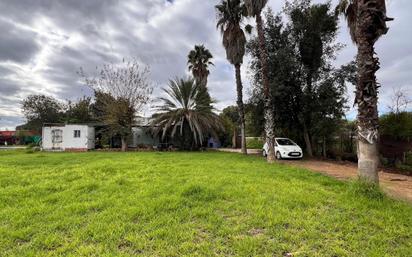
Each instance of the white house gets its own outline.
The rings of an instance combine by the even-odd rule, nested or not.
[[[47,151],[48,150],[75,151],[86,151],[95,148],[95,130],[93,126],[85,125],[70,124],[70,125],[59,124],[57,125],[47,125],[43,126],[42,133],[42,149]]]

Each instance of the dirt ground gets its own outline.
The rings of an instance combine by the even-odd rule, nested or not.
[[[318,160],[311,160],[289,161],[283,160],[282,163],[289,165],[306,168],[315,172],[317,172],[343,180],[352,179],[357,177],[357,165],[353,163],[343,162],[326,161]],[[390,173],[386,172],[383,168],[379,171],[380,184],[383,190],[390,195],[395,198],[405,200],[412,203],[412,177],[408,176]]]

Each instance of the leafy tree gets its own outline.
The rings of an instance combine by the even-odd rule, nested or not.
[[[268,63],[271,68],[268,72],[271,95],[274,106],[272,110],[276,126],[276,133],[280,135],[294,138],[299,142],[304,141],[303,131],[304,126],[303,119],[306,114],[305,93],[307,79],[305,67],[302,61],[298,43],[291,22],[284,23],[280,15],[274,16],[269,9],[266,15],[266,22],[264,28],[268,58]],[[322,65],[312,83],[311,104],[311,110],[312,122],[308,132],[313,141],[316,137],[328,142],[333,139],[333,132],[337,130],[339,122],[344,116],[344,112],[346,105],[346,83],[353,81],[355,68],[353,63],[337,69],[330,65],[331,58],[329,54],[322,57]],[[250,67],[253,75],[253,84],[249,106],[255,128],[263,132],[264,111],[263,107],[265,99],[263,94],[261,65],[259,59],[259,43],[257,39],[252,39],[248,45],[248,50],[252,58]]]
[[[410,140],[412,137],[412,112],[405,112],[393,113],[394,112],[383,115],[380,118],[381,135],[389,136],[394,139],[399,140]]]
[[[41,131],[41,129],[44,123],[58,123],[63,121],[63,104],[54,98],[49,96],[41,95],[31,95],[23,100],[22,105],[22,111],[24,115],[27,120],[27,124],[23,128],[37,131]]]
[[[301,1],[287,4],[287,11],[291,21],[292,35],[296,41],[299,54],[300,61],[304,67],[306,86],[303,91],[303,98],[304,112],[302,116],[301,115],[306,146],[308,155],[312,157],[312,147],[309,129],[312,125],[312,111],[316,102],[314,98],[314,94],[313,82],[319,74],[320,70],[325,64],[326,59],[334,54],[334,46],[332,43],[337,35],[337,18],[330,10],[330,3],[324,4],[318,4],[312,5],[310,0]]]
[[[221,141],[222,145],[227,146],[236,147],[236,141],[238,133],[239,115],[238,107],[236,106],[229,106],[225,108],[224,108],[220,114],[221,115],[219,115],[223,123],[225,129],[224,130],[220,135],[219,137]]]
[[[209,135],[217,136],[217,131],[223,128],[218,115],[214,111],[213,105],[203,100],[208,97],[207,91],[202,90],[202,86],[195,82],[195,79],[178,79],[169,82],[169,87],[163,90],[167,97],[160,97],[161,104],[156,109],[156,113],[153,117],[152,123],[155,134],[161,134],[162,138],[169,136],[173,138],[181,137],[181,147],[186,150],[192,150],[202,145]]]
[[[358,114],[357,118],[358,124],[358,170],[360,178],[372,183],[379,183],[378,168],[379,159],[378,148],[378,136],[379,120],[377,104],[378,102],[378,85],[376,81],[376,72],[379,68],[379,61],[375,54],[374,45],[381,36],[387,33],[388,29],[386,22],[393,19],[386,17],[386,7],[385,0],[341,0],[336,9],[337,14],[343,14],[346,18],[352,40],[357,45],[358,51],[357,59],[358,69],[358,77],[356,91],[355,103],[358,107]]]
[[[120,136],[122,144],[122,151],[127,151],[127,142],[132,133],[132,126],[134,125],[136,116],[150,100],[152,90],[152,86],[149,77],[149,71],[147,67],[143,67],[136,61],[123,61],[121,65],[105,64],[100,70],[97,77],[90,77],[86,76],[82,69],[79,74],[85,79],[85,84],[94,90],[96,95],[99,96],[98,103],[98,109],[100,120],[107,125],[112,133]]]
[[[245,53],[246,39],[245,33],[242,27],[242,21],[246,12],[245,7],[240,0],[222,0],[216,7],[217,15],[218,19],[217,23],[217,27],[221,32],[223,39],[223,44],[226,50],[226,55],[227,59],[235,68],[237,96],[237,102],[239,114],[239,120],[241,131],[241,150],[243,154],[247,154],[246,140],[245,117],[243,99],[243,87],[241,77],[241,67]]]
[[[91,97],[84,97],[75,102],[73,102],[69,101],[65,107],[66,111],[65,114],[65,118],[66,122],[71,123],[88,123],[94,121],[92,107],[92,101]]]

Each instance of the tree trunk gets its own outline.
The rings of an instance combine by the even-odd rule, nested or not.
[[[276,160],[275,145],[275,124],[274,115],[272,107],[271,95],[269,82],[268,75],[268,66],[267,61],[268,57],[265,45],[265,39],[264,35],[262,18],[260,13],[256,15],[257,32],[258,30],[259,47],[260,61],[262,69],[263,86],[264,90],[265,102],[264,110],[265,124],[265,132],[266,142],[268,146],[267,160],[270,164]]]
[[[363,140],[358,140],[358,168],[359,178],[367,182],[372,183],[379,184],[378,167],[379,163],[378,152],[378,146],[377,142],[372,143],[372,144]]]
[[[327,137],[323,136],[323,143],[322,141],[323,145],[322,148],[323,158],[325,159],[327,158],[326,147],[326,138]]]
[[[237,102],[239,114],[239,119],[241,131],[241,151],[243,154],[247,154],[246,142],[245,125],[245,120],[244,116],[245,116],[244,112],[243,95],[243,88],[241,78],[241,68],[240,64],[236,64],[238,65],[235,65],[236,76],[237,94]]]
[[[233,129],[232,144],[232,148],[235,149],[237,148],[237,128],[235,128]]]
[[[306,150],[307,154],[309,157],[313,157],[312,145],[311,142],[308,130],[305,121],[303,127],[304,128],[303,135],[304,133],[304,138],[306,146]]]
[[[357,63],[358,65],[358,80],[356,88],[356,92],[355,103],[358,107],[357,125],[358,151],[358,167],[359,177],[364,180],[373,183],[379,183],[378,172],[378,135],[379,119],[377,106],[378,98],[378,87],[375,74],[379,67],[379,59],[374,57],[374,44],[379,37],[379,33],[384,34],[387,30],[385,23],[386,14],[370,6],[378,6],[376,1],[359,1],[357,6],[358,14],[356,28],[356,38],[358,49]]]
[[[123,152],[127,151],[128,145],[127,147],[127,142],[126,138],[122,137],[121,138],[121,151]]]

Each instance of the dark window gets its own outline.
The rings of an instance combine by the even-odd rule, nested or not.
[[[279,145],[288,146],[295,145],[295,143],[288,139],[278,139],[276,140]]]
[[[74,138],[80,138],[80,134],[81,136],[80,130],[74,130]]]

